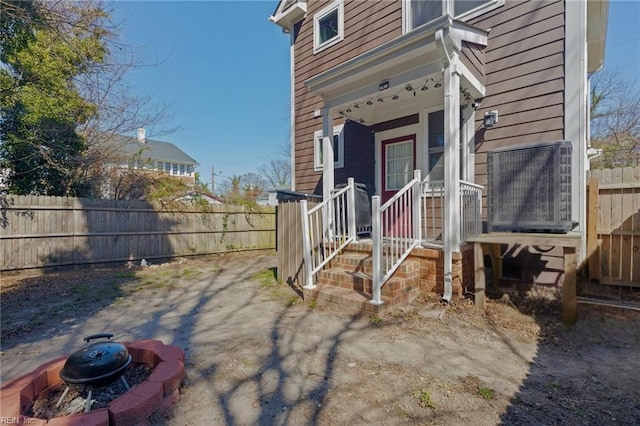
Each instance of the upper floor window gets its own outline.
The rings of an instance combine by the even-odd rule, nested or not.
[[[314,53],[317,53],[337,43],[343,39],[344,25],[344,9],[342,0],[337,0],[332,3],[321,11],[314,15]]]
[[[447,14],[457,19],[469,19],[484,13],[490,9],[504,4],[504,0],[405,0],[405,30],[409,31],[434,20],[442,15]]]

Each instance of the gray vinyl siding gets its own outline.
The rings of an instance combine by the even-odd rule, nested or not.
[[[309,91],[303,82],[307,79],[401,35],[402,31],[401,1],[376,1],[344,0],[344,39],[335,45],[314,55],[313,50],[313,16],[331,2],[309,0],[307,16],[295,29],[294,99],[295,105],[295,162],[296,190],[300,191],[322,193],[321,172],[314,171],[314,132],[322,129],[322,117],[314,117],[314,112],[323,106],[321,99]],[[373,186],[374,178],[374,140],[370,130],[355,123],[348,122],[345,126],[345,142],[344,146],[345,168],[335,170],[335,180],[336,184],[346,181],[347,177],[353,177],[358,182]],[[334,116],[333,126],[342,124],[345,120]]]
[[[490,29],[487,46],[484,50],[484,63],[486,96],[476,114],[476,183],[486,186],[486,152],[496,148],[530,142],[562,140],[564,136],[564,1],[507,1],[503,7],[472,20],[471,24],[479,28]],[[482,116],[489,110],[499,110],[499,124],[487,130],[482,125]]]

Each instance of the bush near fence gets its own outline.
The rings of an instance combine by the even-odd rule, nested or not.
[[[235,206],[231,205],[197,206],[179,203],[153,204],[144,201],[104,200],[61,197],[1,195],[0,200],[0,270],[11,270],[31,268],[159,259],[193,255],[204,255],[246,250],[275,249],[276,234],[275,230],[276,216],[274,207],[262,206]]]

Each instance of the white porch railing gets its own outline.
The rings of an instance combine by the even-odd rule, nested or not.
[[[372,197],[373,219],[372,237],[373,241],[373,293],[371,303],[378,304],[382,303],[381,296],[382,287],[415,247],[423,243],[443,247],[443,221],[445,212],[444,201],[444,184],[420,181],[420,170],[414,171],[414,179],[382,206],[380,206],[380,197]],[[463,242],[467,238],[481,233],[482,229],[481,211],[482,207],[482,186],[467,182],[460,181],[461,212],[460,233]]]
[[[423,236],[423,242],[429,245],[434,245],[440,247],[443,245],[444,196],[445,190],[443,182],[437,182],[433,183],[423,180],[421,194],[421,207],[422,225],[424,229]]]
[[[309,210],[305,200],[301,201],[301,214],[303,237],[303,245],[306,279],[305,288],[315,288],[315,275],[334,257],[351,242],[356,240],[355,199],[355,186],[353,178],[349,178],[347,186],[333,192],[331,197]]]
[[[372,231],[373,291],[371,303],[381,304],[381,289],[414,248],[424,243],[443,247],[444,186],[421,180],[420,171],[416,169],[412,180],[382,206],[380,196],[372,196]],[[303,236],[303,245],[306,279],[305,288],[315,288],[315,275],[333,258],[350,243],[356,240],[355,201],[355,184],[351,177],[346,187],[334,191],[331,198],[308,210],[307,201],[300,201]],[[482,233],[482,186],[467,182],[460,181],[461,212],[460,233],[463,242],[469,237]]]
[[[391,276],[402,263],[413,249],[421,243],[421,214],[420,201],[422,184],[419,170],[415,170],[413,179],[407,185],[381,206],[379,196],[373,196],[372,201],[372,240],[373,286],[371,304],[381,304],[381,287]]]
[[[483,187],[466,181],[460,181],[460,194],[461,200],[460,207],[461,227],[460,231],[462,241],[466,241],[470,237],[478,235],[482,233],[482,195]]]

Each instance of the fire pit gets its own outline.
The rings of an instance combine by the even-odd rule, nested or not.
[[[179,387],[185,377],[184,360],[184,351],[177,346],[165,345],[159,340],[140,340],[132,343],[122,342],[132,359],[132,363],[153,367],[153,372],[146,380],[111,402],[107,407],[64,417],[66,425],[95,424],[125,425],[144,423],[155,413],[168,414],[179,399]],[[34,370],[22,376],[5,383],[0,390],[0,418],[10,418],[21,424],[43,424],[47,421],[26,416],[35,400],[44,395],[50,395],[66,383],[61,380],[61,373],[68,358],[64,356],[45,363]],[[116,380],[121,376],[115,376],[112,381]]]
[[[103,387],[120,378],[126,390],[129,390],[129,385],[122,374],[131,362],[132,358],[124,345],[116,342],[100,342],[89,344],[91,340],[102,338],[110,339],[114,335],[109,333],[90,335],[84,338],[88,345],[70,356],[59,375],[67,385],[56,406],[61,404],[71,387],[82,387],[82,392],[89,391],[86,400],[85,413],[91,410],[92,390]]]

